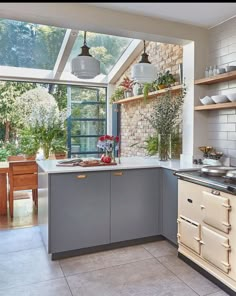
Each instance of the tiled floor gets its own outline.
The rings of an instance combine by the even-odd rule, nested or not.
[[[187,265],[176,256],[178,250],[166,241],[155,242],[132,247],[128,247],[65,259],[57,261],[52,261],[46,252],[42,243],[38,227],[21,229],[0,231],[0,296],[110,296],[198,296],[196,295],[222,296],[227,295],[216,286]]]

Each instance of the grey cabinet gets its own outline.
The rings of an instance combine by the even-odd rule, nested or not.
[[[176,244],[177,244],[177,224],[178,204],[178,181],[177,177],[173,175],[173,171],[171,170],[166,169],[162,169],[162,214],[161,212],[162,217],[162,234],[169,240]]]
[[[74,173],[54,174],[50,175],[49,210],[49,252],[54,253],[107,244],[110,242],[110,172],[88,172],[84,173]]]
[[[160,169],[139,169],[135,170],[129,170],[115,171],[111,172],[111,242],[116,242],[152,236],[159,234],[159,205],[160,197],[159,190],[160,188],[159,183]]]

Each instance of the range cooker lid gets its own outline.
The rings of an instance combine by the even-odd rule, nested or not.
[[[230,170],[232,171],[228,171],[226,175],[226,177],[231,179],[236,180],[236,170]]]
[[[201,172],[202,172],[210,176],[224,176],[231,170],[235,170],[235,167],[231,167],[217,166],[205,166],[201,168]]]

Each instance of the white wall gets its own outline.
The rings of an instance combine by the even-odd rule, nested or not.
[[[222,151],[231,158],[231,164],[236,165],[236,109],[221,110],[208,111],[208,144],[217,148],[217,150]],[[224,67],[228,65],[236,65],[236,17],[210,30],[209,42],[209,65],[217,65],[220,67]],[[236,93],[236,79],[228,82],[224,82],[204,87],[208,95]]]

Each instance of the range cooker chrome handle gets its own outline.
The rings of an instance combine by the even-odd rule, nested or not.
[[[228,228],[229,231],[231,228],[231,224],[230,224],[226,222],[222,222],[222,225],[226,226],[226,228]]]
[[[211,193],[212,194],[218,196],[220,196],[221,192],[220,194],[220,191],[216,190],[212,190]]]
[[[229,210],[231,210],[231,205],[225,204],[224,203],[221,205]]]

